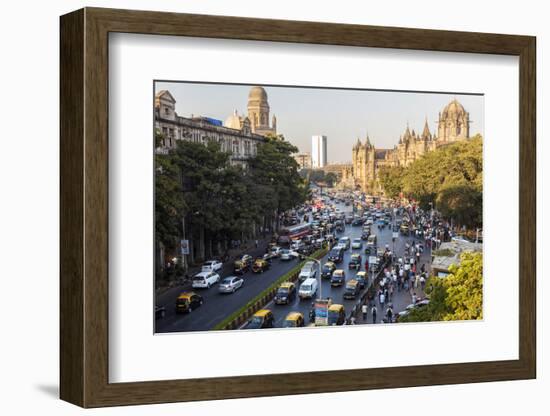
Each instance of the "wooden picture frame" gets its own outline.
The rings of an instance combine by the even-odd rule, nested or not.
[[[536,41],[534,37],[524,36],[443,31],[215,16],[90,8],[85,8],[63,16],[60,21],[61,107],[61,158],[60,333],[60,395],[62,399],[83,407],[93,407],[327,392],[536,378],[536,105]],[[108,58],[108,36],[111,32],[285,42],[508,55],[519,56],[520,179],[519,184],[519,359],[515,360],[298,373],[127,383],[109,383],[108,374]]]

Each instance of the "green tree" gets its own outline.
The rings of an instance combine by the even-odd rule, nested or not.
[[[482,223],[482,205],[483,199],[481,191],[471,184],[460,184],[456,185],[448,185],[440,189],[436,198],[436,204],[437,208],[445,218],[453,218],[459,224],[465,225],[469,227],[474,227]]]
[[[402,191],[405,196],[416,199],[423,209],[428,209],[431,203],[435,203],[437,209],[443,211],[445,216],[455,219],[455,223],[472,227],[481,225],[483,169],[482,137],[478,135],[470,139],[446,145],[426,154],[406,167],[383,168],[380,172],[380,183],[388,196],[395,197]]]
[[[159,242],[170,249],[175,247],[178,238],[181,234],[181,223],[186,207],[181,188],[181,182],[180,171],[173,154],[155,154],[155,236],[157,244],[157,250]],[[156,140],[162,140],[162,134],[156,133]]]
[[[460,266],[453,265],[450,269],[451,274],[445,279],[446,291],[446,303],[450,310],[444,317],[444,320],[474,320],[483,319],[483,258],[482,253],[463,253],[461,256]]]
[[[430,303],[425,307],[412,310],[410,314],[402,319],[403,322],[419,322],[465,320],[475,320],[482,319],[483,289],[482,275],[483,265],[482,253],[463,253],[460,260],[460,264],[451,266],[449,275],[445,278],[431,277],[427,280],[426,293],[430,299]]]
[[[403,182],[404,168],[399,166],[395,167],[384,167],[380,169],[379,178],[380,183],[385,193],[388,197],[393,198],[397,197],[402,192],[403,188]]]
[[[291,155],[299,150],[280,136],[276,137],[267,137],[265,142],[258,145],[257,153],[255,157],[249,160],[249,174],[257,185],[262,186],[272,194],[269,197],[270,202],[275,204],[274,208],[277,214],[292,208],[305,201],[308,194],[307,186],[305,181],[298,172],[298,164]],[[262,198],[266,194],[255,194]],[[272,208],[271,203],[268,208]]]

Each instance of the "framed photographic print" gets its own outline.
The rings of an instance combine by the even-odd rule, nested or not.
[[[61,398],[84,407],[204,400],[535,378],[536,374],[535,291],[535,37],[88,8],[61,17]]]

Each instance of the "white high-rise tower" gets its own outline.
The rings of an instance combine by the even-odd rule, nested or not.
[[[321,168],[327,165],[327,136],[321,135],[312,136],[311,153],[312,168]]]

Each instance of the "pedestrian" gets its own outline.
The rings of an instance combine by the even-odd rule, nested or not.
[[[415,291],[412,296],[412,304],[415,305],[416,305],[417,301],[417,295]]]
[[[422,291],[426,290],[425,289],[426,280],[424,276],[424,274],[422,274],[420,278],[420,283]]]
[[[381,308],[383,308],[385,301],[386,298],[383,292],[381,292],[379,297],[379,301]]]
[[[422,264],[421,268],[421,272],[424,273],[425,273],[425,264]]]
[[[394,289],[394,285],[392,285],[394,284],[390,285],[389,290],[389,301],[391,302],[393,298]]]
[[[356,319],[353,315],[350,319],[350,325],[355,325],[356,323]]]
[[[418,288],[420,281],[420,275],[417,274],[415,277],[415,286],[414,284],[415,289]]]
[[[376,306],[373,306],[371,311],[372,319],[372,323],[375,324],[376,324],[376,320],[377,310]]]
[[[386,314],[387,320],[388,323],[392,323],[393,312],[391,308],[392,307],[388,307]]]
[[[368,312],[368,308],[366,304],[363,304],[362,307],[362,313],[363,321],[366,321]]]
[[[255,247],[257,250],[259,243],[257,239],[256,238],[255,243]]]

